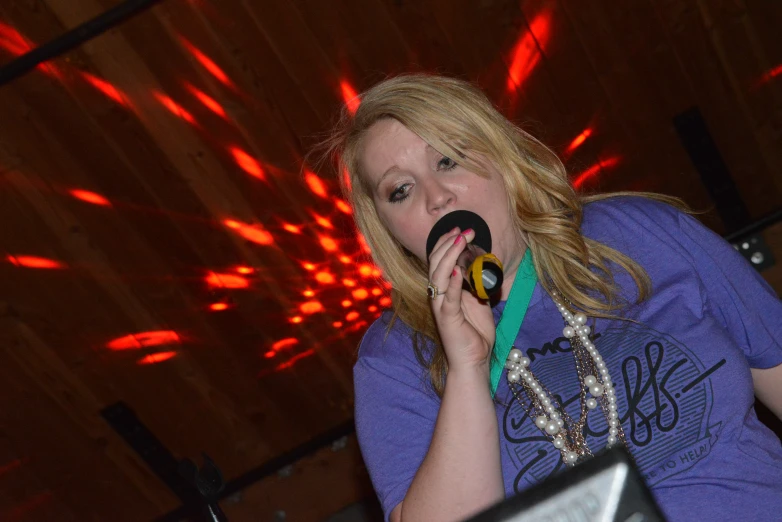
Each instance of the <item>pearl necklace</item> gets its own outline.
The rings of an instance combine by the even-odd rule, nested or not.
[[[548,392],[533,375],[529,367],[531,361],[517,348],[511,349],[505,364],[509,386],[514,397],[534,420],[535,424],[547,437],[560,452],[564,463],[574,465],[579,459],[593,455],[586,442],[584,431],[588,412],[601,406],[609,428],[606,446],[610,447],[621,441],[626,447],[626,442],[619,419],[616,396],[608,368],[589,337],[590,333],[586,315],[582,313],[572,314],[562,302],[563,297],[554,291],[552,297],[566,324],[562,333],[570,342],[581,387],[581,413],[578,422],[574,422],[561,405],[557,406]],[[528,397],[526,402],[522,396],[522,391]]]

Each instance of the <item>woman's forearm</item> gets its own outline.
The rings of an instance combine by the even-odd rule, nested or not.
[[[498,426],[495,407],[489,388],[488,368],[449,370],[442,401],[429,450],[410,487],[401,507],[401,518],[404,522],[461,520],[486,508],[504,498],[504,492],[499,445]]]

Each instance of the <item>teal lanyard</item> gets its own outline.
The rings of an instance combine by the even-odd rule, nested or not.
[[[496,330],[495,344],[491,360],[490,374],[492,398],[495,395],[508,355],[519,332],[530,302],[537,280],[537,276],[534,268],[531,251],[527,249],[516,274],[512,288]]]

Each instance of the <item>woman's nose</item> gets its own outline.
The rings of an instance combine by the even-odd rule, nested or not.
[[[428,184],[427,189],[427,199],[428,211],[432,214],[442,214],[453,206],[456,200],[456,197],[454,193],[446,187],[435,181]]]

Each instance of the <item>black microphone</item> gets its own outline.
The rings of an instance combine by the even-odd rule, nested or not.
[[[503,281],[503,266],[500,260],[491,253],[492,242],[491,233],[487,223],[478,215],[466,210],[457,210],[445,215],[434,225],[427,238],[426,253],[428,259],[436,243],[440,237],[458,226],[462,231],[472,228],[475,233],[475,237],[458,259],[456,264],[464,269],[464,277],[468,287],[478,298],[487,300],[500,291]]]

